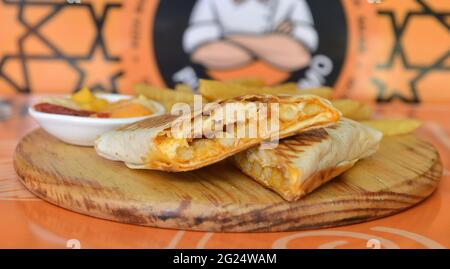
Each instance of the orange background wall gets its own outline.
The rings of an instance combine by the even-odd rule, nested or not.
[[[82,0],[80,4],[68,4],[64,1],[25,1],[24,5],[17,1],[1,0],[0,5],[0,94],[19,92],[27,93],[52,92],[71,92],[85,85],[97,90],[130,93],[134,83],[144,81],[162,87],[165,83],[155,59],[153,28],[159,4],[157,0],[142,1],[134,0],[98,0],[94,1]],[[450,102],[450,1],[440,0],[385,0],[378,5],[366,0],[341,0],[347,22],[348,37],[345,59],[338,78],[333,85],[339,96],[381,101],[426,102]],[[267,77],[269,70],[257,66],[255,73]],[[362,41],[366,47],[361,51]]]

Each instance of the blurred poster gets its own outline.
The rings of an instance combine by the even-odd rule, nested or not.
[[[180,82],[196,87],[198,77],[222,80],[244,77],[261,77],[269,85],[292,81],[302,88],[322,86],[333,86],[338,95],[381,102],[400,101],[411,103],[450,101],[450,1],[436,0],[202,0],[94,0],[74,0],[60,1],[44,0],[26,1],[0,0],[0,93],[17,92],[72,92],[85,85],[95,90],[130,93],[134,83],[143,81],[162,87],[171,87]]]

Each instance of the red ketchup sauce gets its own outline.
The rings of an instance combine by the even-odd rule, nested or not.
[[[47,103],[39,103],[41,104],[36,104],[34,107],[35,110],[41,112],[54,114],[67,115],[84,117],[88,117],[95,116],[101,118],[108,118],[110,113],[102,112],[97,113],[93,111],[81,110],[79,110],[73,109],[58,105]]]

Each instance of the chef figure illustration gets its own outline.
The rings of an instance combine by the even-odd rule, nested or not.
[[[183,36],[183,47],[185,52],[190,54],[192,61],[202,65],[209,69],[216,69],[223,70],[239,68],[258,60],[284,71],[291,72],[302,68],[308,65],[311,59],[311,53],[318,48],[318,36],[309,7],[305,0],[198,0],[191,14],[189,26]]]

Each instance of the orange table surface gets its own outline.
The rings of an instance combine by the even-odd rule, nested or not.
[[[290,232],[264,233],[216,233],[183,231],[136,226],[98,219],[69,211],[41,200],[26,190],[20,183],[13,167],[13,157],[15,146],[22,137],[38,125],[25,113],[28,106],[41,96],[10,96],[0,98],[12,104],[11,118],[0,120],[0,248],[65,248],[69,245],[85,248],[369,248],[450,248],[450,105],[444,104],[405,105],[398,103],[373,106],[377,117],[413,117],[423,120],[424,124],[415,133],[433,143],[439,150],[444,166],[444,175],[438,188],[431,197],[411,209],[389,217],[354,225],[325,229]]]

